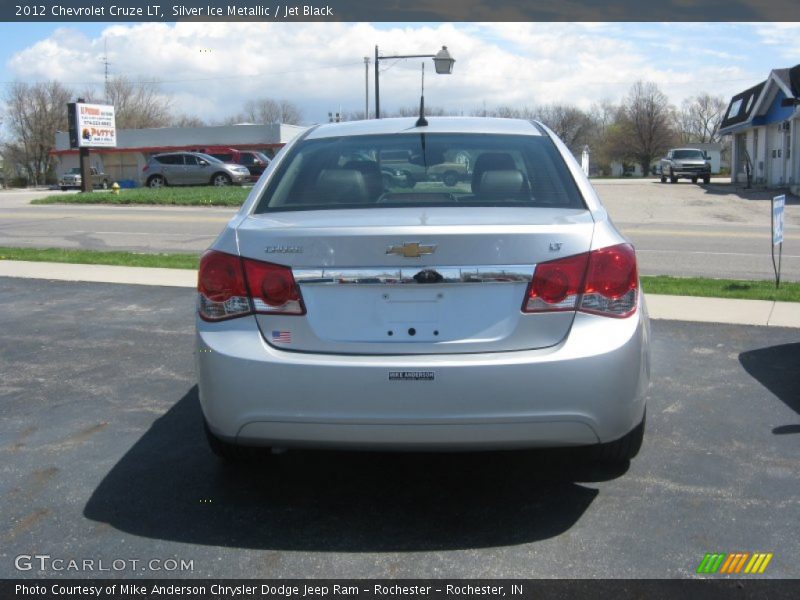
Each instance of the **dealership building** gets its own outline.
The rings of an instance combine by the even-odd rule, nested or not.
[[[90,165],[107,174],[109,179],[127,187],[139,185],[139,178],[146,163],[152,155],[164,152],[181,151],[200,151],[205,148],[218,147],[260,151],[271,157],[283,146],[307,128],[301,126],[281,124],[258,125],[252,124],[242,124],[208,127],[135,129],[116,131],[116,148],[99,148],[91,150]],[[57,132],[53,153],[57,160],[56,171],[60,175],[79,165],[79,150],[70,148],[69,132]]]
[[[767,79],[733,96],[729,104],[720,128],[720,133],[733,136],[731,182],[740,183],[747,181],[748,171],[753,182],[771,188],[788,188],[794,193],[800,193],[800,64],[792,68],[773,69]]]

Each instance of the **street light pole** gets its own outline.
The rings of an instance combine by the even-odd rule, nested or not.
[[[455,60],[451,57],[445,45],[439,52],[435,54],[408,55],[380,56],[377,44],[375,47],[375,118],[380,119],[379,69],[379,60],[384,59],[434,58],[435,69],[438,74],[451,74]]]
[[[364,119],[367,120],[369,119],[369,101],[368,97],[369,75],[369,66],[370,60],[368,56],[364,56],[365,70],[365,112]]]

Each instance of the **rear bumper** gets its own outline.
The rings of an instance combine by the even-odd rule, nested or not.
[[[478,449],[584,445],[615,440],[632,430],[642,419],[649,380],[649,328],[644,305],[629,319],[614,319],[578,313],[570,334],[557,346],[539,350],[477,354],[409,356],[344,356],[288,352],[270,347],[264,341],[253,316],[220,323],[197,321],[196,360],[201,406],[212,432],[225,440],[247,445],[427,449]],[[433,371],[434,381],[389,381],[389,371]]]

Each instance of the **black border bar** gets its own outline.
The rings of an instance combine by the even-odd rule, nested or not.
[[[785,580],[738,578],[705,578],[673,580],[620,580],[616,579],[594,580],[533,580],[529,579],[437,580],[371,580],[359,579],[309,580],[286,579],[282,580],[122,579],[84,579],[50,579],[0,580],[0,598],[7,599],[35,598],[41,600],[83,600],[90,598],[101,600],[156,600],[178,598],[197,600],[518,600],[599,598],[612,600],[631,598],[654,600],[668,599],[729,600],[759,599],[780,600],[800,597],[800,580]],[[358,593],[340,593],[344,588],[356,588]]]
[[[455,22],[522,22],[539,21],[568,22],[577,21],[654,22],[735,22],[800,21],[800,3],[795,0],[442,0],[330,0],[235,0],[4,0],[0,5],[0,20],[12,22],[60,22],[213,21],[282,22],[290,21]]]

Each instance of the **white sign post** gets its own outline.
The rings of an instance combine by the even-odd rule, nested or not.
[[[776,280],[776,290],[779,286],[780,278],[783,238],[784,221],[785,195],[781,195],[772,198],[772,218],[771,222],[772,238],[772,259]],[[775,257],[775,247],[778,246],[778,258],[777,263]]]

